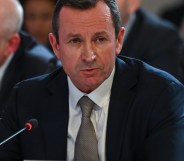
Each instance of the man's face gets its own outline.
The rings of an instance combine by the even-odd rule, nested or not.
[[[97,7],[86,10],[82,10],[66,7],[62,8],[59,17],[59,43],[58,45],[53,35],[50,35],[50,40],[56,55],[62,62],[65,71],[75,85],[78,89],[84,92],[89,93],[98,87],[104,80],[108,78],[111,73],[115,63],[115,56],[120,52],[122,45],[122,40],[124,32],[123,28],[121,29],[117,38],[115,35],[115,31],[111,17],[110,10],[107,5],[101,2],[98,2]]]
[[[28,2],[27,0],[24,6],[25,11],[24,26],[26,30],[27,31],[37,39],[40,43],[47,44],[48,42],[48,35],[51,31],[52,33],[52,25],[51,27],[52,19],[52,14],[54,10],[54,3],[44,0],[29,0]]]

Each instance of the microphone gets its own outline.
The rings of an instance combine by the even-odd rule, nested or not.
[[[37,127],[38,126],[38,122],[37,119],[30,119],[30,120],[26,122],[24,128],[23,128],[11,136],[6,139],[0,143],[0,146],[5,143],[19,134],[26,130],[30,131]]]

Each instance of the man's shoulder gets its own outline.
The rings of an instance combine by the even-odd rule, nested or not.
[[[155,32],[163,34],[169,32],[173,33],[178,34],[176,26],[168,21],[161,18],[157,16],[150,12],[143,9],[139,9],[136,13],[137,22],[138,21],[140,22],[136,24],[140,24],[142,27],[143,28],[147,29],[149,32],[149,33],[154,35],[156,33],[152,32],[155,31]],[[156,35],[158,35],[157,33]]]
[[[177,91],[184,91],[184,87],[182,83],[180,82],[174,77],[168,73],[159,69],[153,67],[147,64],[140,60],[139,60],[132,58],[124,57],[120,60],[116,61],[116,70],[113,85],[113,91],[117,91],[114,93],[116,93],[124,91],[132,92],[140,97],[150,97],[150,99],[156,98],[159,95],[164,91],[171,94],[177,93]]]
[[[136,79],[137,83],[144,85],[148,85],[155,84],[155,86],[158,82],[161,86],[161,84],[168,84],[172,83],[181,84],[176,78],[167,72],[160,69],[154,67],[148,64],[141,60],[124,56],[118,56],[119,60],[117,62],[118,65],[115,65],[120,67],[117,67],[121,70],[120,68],[127,68],[125,69],[129,72],[126,73],[133,75],[133,78]]]
[[[41,88],[45,88],[45,87],[53,82],[58,82],[60,81],[62,84],[62,80],[65,79],[66,79],[66,75],[63,70],[62,68],[58,68],[58,69],[50,73],[46,74],[44,74],[34,77],[23,80],[16,84],[15,88],[18,88],[22,90],[35,90],[35,89],[39,91]],[[59,85],[57,83],[55,84]]]

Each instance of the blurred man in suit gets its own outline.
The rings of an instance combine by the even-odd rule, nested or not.
[[[16,83],[22,80],[35,76],[53,71],[58,66],[58,62],[54,56],[44,47],[40,45],[31,37],[25,33],[21,32],[20,31],[23,19],[23,10],[21,6],[18,1],[14,0],[0,0],[0,17],[1,21],[0,36],[0,114],[7,102],[12,88]]]
[[[116,0],[121,14],[122,21],[124,25],[126,30],[125,34],[123,47],[121,53],[121,55],[129,56],[140,59],[156,67],[166,71],[178,78],[180,81],[184,82],[184,69],[179,65],[182,63],[181,58],[181,54],[184,54],[181,48],[183,42],[179,35],[179,33],[173,25],[167,22],[140,8],[141,0]]]
[[[163,18],[168,20],[169,21],[170,21],[175,24],[180,32],[180,34],[184,41],[184,1],[182,1],[176,5],[172,6],[168,8],[163,9],[162,13],[160,13],[160,16]]]
[[[184,161],[184,150],[184,87],[179,81],[169,74],[153,67],[139,60],[122,56],[118,57],[122,47],[124,31],[118,9],[115,0],[59,0],[54,11],[53,24],[53,32],[49,36],[54,51],[56,55],[62,62],[62,67],[50,74],[27,80],[17,84],[12,93],[12,97],[0,122],[0,140],[2,141],[6,138],[25,126],[25,122],[31,118],[36,118],[39,123],[38,128],[29,133],[23,133],[0,147],[0,160],[14,161],[25,160],[51,160],[84,161]],[[83,109],[80,101],[86,98],[93,105],[91,108],[87,105]],[[92,115],[85,116],[90,110]],[[80,135],[85,136],[80,139]]]

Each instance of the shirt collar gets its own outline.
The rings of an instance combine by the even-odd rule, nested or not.
[[[103,107],[104,100],[109,99],[110,95],[110,93],[114,76],[115,71],[115,67],[114,67],[109,77],[97,88],[95,90],[88,94],[82,92],[74,85],[69,77],[67,77],[68,81],[69,89],[69,97],[70,97],[72,101],[71,102],[72,107],[76,107],[78,102],[81,97],[85,95],[87,96],[95,103],[100,107]]]

